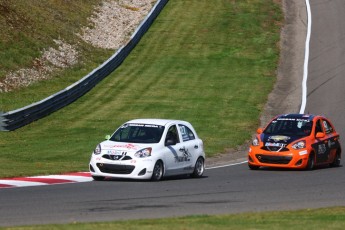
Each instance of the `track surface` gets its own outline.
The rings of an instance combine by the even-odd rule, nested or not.
[[[323,168],[312,171],[270,170],[249,171],[245,163],[234,166],[206,170],[205,177],[200,179],[180,178],[173,178],[156,183],[136,181],[110,181],[5,189],[0,189],[0,226],[54,223],[66,223],[76,221],[98,221],[140,218],[152,218],[193,214],[237,213],[251,211],[280,210],[345,205],[345,167],[333,168]],[[343,41],[345,37],[345,2],[341,0],[312,0],[311,7],[313,18],[309,65],[308,92],[306,112],[326,114],[335,123],[337,130],[342,134],[342,145],[345,149],[344,92],[345,78],[343,77],[345,56]]]
[[[0,225],[14,225],[52,223],[61,223],[77,221],[97,221],[139,218],[150,218],[199,214],[234,213],[250,211],[258,211],[320,207],[332,205],[345,205],[344,183],[345,179],[345,167],[337,168],[327,168],[310,171],[267,170],[249,171],[246,164],[235,166],[206,170],[205,177],[200,179],[182,178],[174,178],[156,183],[152,182],[112,181],[57,185],[8,189],[0,189]]]
[[[323,114],[331,119],[336,127],[342,138],[342,145],[345,150],[345,94],[345,19],[345,1],[341,0],[334,0],[330,1],[322,0],[311,0],[311,8],[313,16],[312,22],[312,29],[310,45],[308,88],[306,112],[319,114]]]

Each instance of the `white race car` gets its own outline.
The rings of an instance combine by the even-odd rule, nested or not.
[[[107,140],[98,144],[92,154],[89,167],[92,176],[94,180],[103,180],[107,177],[120,178],[143,179],[150,179],[157,182],[166,176],[189,174],[193,177],[200,177],[204,174],[205,156],[203,142],[198,136],[191,124],[185,121],[157,119],[135,119],[127,122],[121,126],[110,136],[106,137]]]

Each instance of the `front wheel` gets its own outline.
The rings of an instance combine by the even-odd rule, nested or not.
[[[309,156],[306,168],[306,170],[313,170],[314,168],[315,158],[313,153],[312,152]]]
[[[338,167],[340,166],[341,156],[340,152],[341,151],[337,150],[336,155],[333,161],[330,165],[332,167]]]
[[[105,178],[106,177],[100,176],[92,176],[93,180],[98,181],[103,181]]]
[[[157,161],[154,167],[153,172],[151,179],[153,181],[158,181],[162,179],[163,175],[163,165],[162,161]]]
[[[249,169],[253,170],[257,170],[261,167],[259,166],[257,166],[249,164],[248,165]]]
[[[204,172],[205,167],[204,163],[204,159],[201,157],[199,157],[196,162],[195,165],[193,173],[190,175],[195,178],[199,178],[202,177],[202,176]]]

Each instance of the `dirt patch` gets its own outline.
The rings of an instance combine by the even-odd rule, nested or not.
[[[79,36],[85,41],[88,42],[94,46],[107,49],[118,49],[128,41],[133,31],[137,28],[139,24],[148,14],[156,0],[131,0],[109,1],[103,1],[103,4],[95,10],[95,14],[90,19],[90,27],[86,27],[82,29],[83,33]]]
[[[107,49],[118,49],[128,41],[131,35],[152,8],[156,0],[105,0],[101,6],[95,9],[93,16],[89,19],[90,23],[89,27],[82,28],[82,34],[77,34],[80,38],[96,47]],[[27,68],[8,73],[5,77],[0,80],[0,93],[9,92],[19,88],[27,87],[36,82],[52,78],[54,73],[56,76],[57,71],[61,71],[78,63],[78,57],[77,46],[69,44],[61,40],[54,41],[58,45],[58,49],[50,48],[42,52],[42,56],[34,60],[31,68]],[[11,12],[9,7],[5,5],[0,5],[0,11],[13,16],[22,22],[26,21],[16,16],[16,12]],[[14,22],[10,20],[13,17],[8,16],[8,24],[12,25]]]

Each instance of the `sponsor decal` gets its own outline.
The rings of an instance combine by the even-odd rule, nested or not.
[[[121,128],[134,127],[148,127],[157,128],[161,128],[162,126],[151,124],[137,124],[132,123],[128,124],[124,124],[122,127],[121,125]]]
[[[267,139],[269,140],[273,140],[271,141],[277,142],[282,141],[287,142],[290,138],[289,136],[277,135],[273,136],[271,136]]]
[[[310,120],[301,118],[278,118],[275,120],[286,121],[297,121],[306,122],[310,122]]]
[[[110,159],[117,160],[121,160],[127,155],[127,151],[115,150],[107,150],[107,154],[112,158]]]
[[[328,147],[331,148],[335,145],[336,145],[336,142],[331,140],[330,138],[328,141]]]
[[[304,151],[300,151],[299,154],[300,156],[308,154],[308,151],[306,150],[302,150]]]
[[[324,144],[320,144],[318,147],[318,154],[320,154],[320,155],[325,153],[326,151],[326,145]]]
[[[138,146],[131,144],[118,144],[120,145],[115,145],[112,147],[117,148],[125,148],[131,150],[129,149],[136,150],[138,149]]]
[[[268,142],[264,144],[266,145],[264,146],[271,147],[284,147],[287,145],[283,143],[274,143]]]
[[[124,156],[128,153],[126,151],[116,150],[109,150],[108,149],[107,154],[112,155],[117,155]]]
[[[191,154],[189,153],[188,149],[185,148],[182,148],[178,150],[184,154],[181,156],[175,156],[175,162],[179,163],[182,162],[190,161]]]

